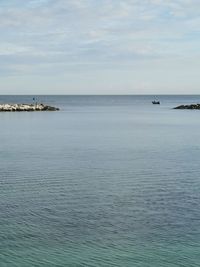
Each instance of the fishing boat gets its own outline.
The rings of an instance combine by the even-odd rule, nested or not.
[[[160,102],[161,101],[154,101],[156,100],[152,101],[152,104],[158,104],[159,106]]]

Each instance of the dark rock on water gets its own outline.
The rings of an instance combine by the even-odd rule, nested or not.
[[[44,106],[44,111],[56,111],[60,109],[58,108],[57,108],[50,106]]]
[[[196,110],[200,110],[200,104],[192,104],[188,105],[181,105],[174,108],[175,109],[183,109]]]
[[[57,111],[60,109],[58,108],[42,104],[0,104],[0,112],[16,112],[29,111],[27,112],[34,111]]]

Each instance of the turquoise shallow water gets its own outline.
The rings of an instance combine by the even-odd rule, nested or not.
[[[9,113],[0,113],[0,246],[0,267],[65,266],[104,266],[169,267],[182,266],[191,267],[200,265],[200,170],[199,166],[200,150],[200,111],[189,111],[173,110],[172,107],[179,104],[200,102],[200,96],[160,96],[161,106],[151,105],[152,96],[84,96],[39,96],[38,100],[61,108],[61,112]],[[30,102],[32,98],[28,96],[1,96],[0,102]]]

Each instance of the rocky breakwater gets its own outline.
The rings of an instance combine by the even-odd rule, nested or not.
[[[33,111],[56,111],[60,109],[58,108],[42,104],[0,104],[0,112],[15,112],[28,111],[26,112]]]
[[[200,110],[200,104],[192,104],[188,105],[181,105],[174,108],[175,109],[183,109],[196,110]]]

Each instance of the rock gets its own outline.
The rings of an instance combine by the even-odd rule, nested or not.
[[[188,105],[181,105],[174,108],[175,109],[185,109],[196,110],[200,110],[200,104],[192,104]]]
[[[60,109],[58,108],[42,104],[0,104],[0,112],[13,112],[30,111],[57,111]]]

